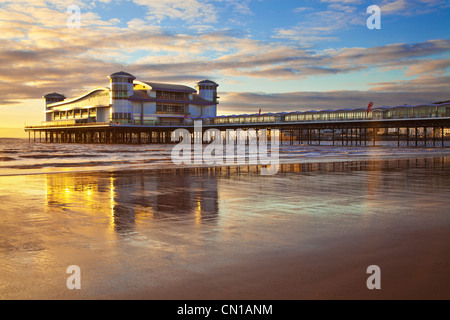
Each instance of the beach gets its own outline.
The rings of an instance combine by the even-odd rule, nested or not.
[[[389,299],[398,300],[410,299],[415,300],[448,300],[450,295],[448,270],[449,264],[448,250],[449,228],[437,228],[389,235],[380,241],[378,234],[361,237],[352,237],[345,242],[335,238],[332,244],[324,245],[320,251],[284,255],[276,252],[223,267],[202,275],[195,275],[179,283],[171,283],[168,287],[144,290],[128,295],[114,295],[109,298],[116,299],[169,299],[188,300],[192,299],[207,300],[235,299],[242,300],[381,300]],[[366,268],[375,261],[382,271],[380,290],[369,290],[366,285],[367,277]]]
[[[341,153],[337,159],[316,154],[309,159],[282,164],[275,176],[261,176],[259,166],[179,168],[164,165],[156,168],[114,168],[94,170],[85,166],[65,173],[50,165],[38,172],[0,176],[0,198],[2,205],[0,219],[0,299],[149,299],[153,300],[256,299],[280,300],[317,299],[450,299],[450,216],[448,212],[450,205],[450,158],[445,147],[420,153],[414,149],[397,154],[378,149],[376,157],[356,155],[357,149],[343,157],[341,149],[325,151]],[[67,268],[74,265],[81,269],[81,289],[69,289]],[[381,289],[369,289],[367,268],[372,265],[379,266]],[[312,150],[296,148],[286,153],[285,160],[295,154]]]

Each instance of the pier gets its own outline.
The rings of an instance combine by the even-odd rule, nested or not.
[[[62,143],[115,144],[162,144],[179,142],[172,140],[172,133],[177,129],[187,129],[194,138],[195,123],[201,121],[203,133],[210,129],[220,130],[224,135],[227,130],[266,130],[270,136],[271,130],[279,130],[282,144],[362,146],[376,145],[377,141],[392,140],[396,141],[398,146],[439,146],[444,147],[446,139],[450,139],[450,100],[418,105],[376,106],[371,101],[367,107],[320,110],[262,113],[246,114],[217,116],[217,108],[219,101],[217,90],[219,84],[207,79],[197,83],[195,89],[184,85],[143,81],[124,71],[119,71],[108,76],[110,86],[95,88],[75,98],[68,99],[63,95],[55,92],[45,95],[45,120],[39,126],[25,126],[30,142]],[[274,106],[277,110],[281,106]]]
[[[281,144],[329,145],[354,146],[367,146],[376,145],[380,141],[395,141],[398,147],[445,147],[445,141],[449,141],[450,117],[433,117],[429,118],[421,118],[364,120],[304,121],[285,121],[281,119],[275,122],[225,123],[212,123],[211,118],[202,119],[202,130],[217,129],[223,132],[240,129],[244,130],[253,129],[258,130],[265,129],[269,132],[274,129],[280,130]],[[194,133],[194,124],[173,126],[169,125],[146,125],[109,123],[87,123],[67,125],[54,125],[28,126],[24,129],[29,133],[29,142],[56,143],[118,144],[149,144],[174,143],[171,139],[172,132],[180,127]]]

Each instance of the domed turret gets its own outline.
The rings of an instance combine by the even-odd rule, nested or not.
[[[217,90],[218,84],[210,80],[204,80],[197,83],[197,88],[199,96],[204,99],[212,102],[216,105],[218,103],[217,98],[218,100],[217,94]]]
[[[63,101],[67,98],[63,95],[55,92],[52,93],[46,94],[46,95],[42,97],[45,99],[45,111],[51,110],[52,109],[49,105],[54,103]],[[46,121],[51,121],[52,119],[52,114],[48,112],[46,112]]]
[[[122,122],[129,123],[132,119],[132,105],[128,98],[133,95],[133,82],[136,78],[132,75],[124,71],[120,71],[112,74],[108,77],[110,80],[110,94],[112,109],[111,114],[112,118],[111,121]]]
[[[64,95],[57,93],[53,92],[55,93],[52,93],[48,94],[43,97],[45,99],[46,105],[57,102],[64,101],[66,97]]]
[[[127,98],[133,94],[133,82],[136,78],[132,75],[125,72],[121,71],[111,74],[108,78],[110,79],[112,95],[112,98]]]

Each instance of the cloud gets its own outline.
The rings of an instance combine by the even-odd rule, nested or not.
[[[362,0],[321,0],[321,2],[330,3],[337,3],[354,4],[358,4],[362,3]]]
[[[399,80],[386,82],[376,83],[372,83],[371,90],[383,92],[408,92],[416,94],[418,93],[422,93],[439,95],[441,98],[434,98],[437,100],[442,99],[442,97],[446,95],[449,96],[450,88],[450,76],[439,76],[439,77],[428,75],[423,75],[411,80]]]
[[[296,7],[298,8],[294,8],[292,11],[295,13],[298,13],[308,11],[314,10],[314,8],[312,7]]]
[[[191,0],[167,0],[163,1],[157,0],[131,0],[136,4],[147,8],[147,18],[150,20],[155,20],[159,22],[166,19],[179,19],[191,22],[201,21],[204,23],[216,22],[218,18],[215,8],[212,4],[205,1]]]
[[[369,48],[355,47],[321,50],[308,49],[298,43],[279,41],[279,38],[293,39],[302,38],[306,42],[333,38],[331,30],[345,28],[345,23],[357,23],[346,16],[357,2],[351,1],[327,1],[327,10],[320,12],[299,9],[298,14],[308,14],[323,20],[335,8],[343,20],[322,25],[312,20],[305,25],[278,30],[278,36],[266,41],[253,39],[246,31],[220,27],[212,22],[220,15],[216,12],[211,17],[211,23],[200,19],[212,9],[213,2],[199,1],[173,1],[165,3],[174,7],[176,18],[187,22],[188,26],[181,30],[165,29],[158,25],[149,25],[145,16],[118,23],[117,19],[102,20],[98,13],[89,11],[101,2],[83,2],[84,21],[80,29],[68,29],[65,24],[67,17],[65,0],[55,1],[53,7],[48,7],[45,1],[6,2],[0,11],[0,104],[11,104],[22,100],[39,98],[50,92],[60,92],[69,97],[76,96],[94,87],[109,85],[106,76],[119,70],[128,71],[141,79],[148,80],[191,84],[198,81],[207,73],[218,80],[229,79],[242,83],[252,78],[270,83],[280,80],[295,80],[322,77],[366,71],[379,74],[387,70],[402,70],[405,77],[395,81],[373,81],[368,75],[365,81],[372,90],[363,92],[349,91],[329,91],[335,89],[324,84],[320,92],[300,92],[288,94],[252,93],[220,93],[223,98],[219,110],[240,110],[249,113],[258,104],[283,111],[301,108],[317,108],[348,107],[366,103],[366,99],[372,94],[387,104],[393,104],[402,99],[411,104],[449,98],[441,95],[449,90],[446,76],[449,60],[441,57],[450,51],[450,40],[432,40],[409,44],[398,43]],[[149,10],[154,6],[159,19],[171,19],[160,3],[142,0],[142,6]],[[231,1],[226,4],[243,14],[249,6],[249,2],[244,2],[242,7]],[[190,20],[197,13],[199,20]],[[20,9],[25,3],[31,8]],[[304,31],[300,26],[308,26]]]
[[[408,7],[408,3],[404,0],[394,0],[396,1],[385,3],[387,4],[382,5],[380,9],[381,9],[382,14],[389,14],[398,13],[399,11],[403,11]]]
[[[392,84],[386,84],[385,89],[390,89],[386,91],[382,90],[354,91],[348,90],[317,92],[295,92],[274,94],[242,92],[233,92],[221,93],[221,100],[219,112],[222,114],[230,114],[257,113],[260,107],[263,112],[279,112],[302,111],[332,109],[367,107],[368,101],[373,101],[376,106],[394,106],[406,104],[416,105],[430,103],[441,100],[448,100],[450,97],[445,91],[441,91],[436,87],[437,91],[410,91],[407,86],[402,87],[405,90],[392,90]],[[450,79],[439,79],[448,81]]]
[[[418,59],[440,54],[450,51],[450,40],[446,39],[440,40],[433,40],[411,44],[404,44],[400,43],[374,47],[370,48],[344,48],[337,50],[326,50],[326,57],[324,57],[323,62],[331,65],[348,66],[366,66],[379,67],[390,66],[394,64],[401,65],[405,64],[407,65],[411,64],[411,59]],[[420,63],[420,59],[415,61]]]
[[[231,7],[234,12],[243,15],[252,15],[253,13],[250,7],[251,0],[218,0],[218,3],[223,3],[227,6]]]
[[[439,10],[450,8],[450,4],[445,0],[393,0],[395,1],[388,0],[384,0],[380,8],[383,15],[416,15],[425,14]]]
[[[297,23],[288,27],[274,28],[274,33],[272,37],[276,39],[285,39],[299,42],[303,45],[308,45],[339,40],[339,34],[344,30],[348,30],[356,26],[365,28],[367,17],[366,9],[371,4],[376,4],[380,6],[382,16],[385,15],[410,16],[426,14],[440,10],[448,10],[450,3],[445,0],[382,0],[377,3],[372,3],[360,0],[321,0],[322,5],[316,5],[313,7],[304,6],[295,8],[292,11],[300,17]]]
[[[307,50],[286,44],[270,43],[240,37],[235,33],[228,30],[204,33],[197,36],[167,33],[150,28],[133,30],[115,27],[103,27],[96,29],[88,29],[81,39],[76,31],[61,29],[49,29],[31,28],[28,33],[28,38],[23,41],[0,40],[0,80],[5,83],[0,89],[3,101],[26,99],[44,95],[49,92],[60,91],[68,96],[79,94],[92,87],[107,85],[106,76],[116,71],[125,69],[134,74],[149,79],[194,81],[206,71],[217,78],[224,77],[240,77],[277,80],[287,80],[304,79],[308,77],[342,74],[378,68],[383,69],[404,68],[407,76],[416,76],[422,74],[441,75],[448,66],[448,59],[431,59],[430,56],[450,51],[450,40],[434,40],[413,44],[397,44],[368,48],[344,48],[337,50],[330,49],[321,51]],[[122,57],[137,50],[148,50],[147,58],[124,63]],[[201,56],[211,47],[220,47],[222,51],[216,51],[217,57],[208,59]],[[114,32],[102,36],[104,28],[113,28]],[[5,85],[9,83],[21,83],[26,85],[19,86]],[[124,45],[125,51],[116,50]],[[158,55],[161,50],[166,55]],[[14,60],[14,68],[9,67]],[[100,44],[98,38],[103,40]]]
[[[355,25],[364,25],[365,19],[363,15],[357,12],[358,8],[355,4],[360,3],[353,1],[325,1],[328,3],[326,9],[322,10],[313,9],[309,7],[300,7],[293,10],[301,16],[297,24],[287,28],[275,28],[273,38],[278,39],[287,39],[299,42],[304,45],[326,41],[336,41],[338,37],[332,35],[342,30],[347,29]]]
[[[428,59],[430,60],[421,61],[409,67],[409,70],[404,74],[407,76],[422,74],[431,74],[436,75],[434,74],[440,75],[445,74],[448,68],[450,68],[450,59],[434,60]]]

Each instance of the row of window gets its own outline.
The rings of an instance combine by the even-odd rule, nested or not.
[[[176,114],[185,114],[185,106],[182,104],[167,104],[157,103],[156,107],[156,111],[157,113]]]
[[[132,78],[126,79],[128,78],[116,77],[112,77],[111,80],[111,82],[126,83],[133,83],[133,79]]]
[[[112,90],[115,91],[128,91],[128,85],[124,84],[113,84],[112,86]]]
[[[112,113],[112,120],[115,121],[113,120],[127,119],[127,120],[131,119],[131,113]]]
[[[198,88],[200,90],[215,90],[215,86],[205,85],[199,85]]]
[[[115,99],[128,99],[128,91],[112,91],[112,98]]]
[[[50,104],[51,103],[62,101],[65,99],[62,98],[46,98],[46,102]]]
[[[96,117],[97,113],[96,109],[85,109],[83,110],[71,110],[67,111],[55,112],[53,114],[53,119],[57,120],[66,119],[70,119],[76,117]]]
[[[321,112],[310,112],[286,114],[260,115],[239,116],[219,117],[210,119],[207,121],[211,121],[215,124],[252,123],[283,122],[312,121],[320,120],[322,121],[345,120],[381,119],[425,118],[434,117],[450,117],[450,106],[423,106],[419,107],[402,107],[391,109],[376,109],[371,111],[368,115],[366,110],[357,110]]]
[[[156,91],[156,97],[157,99],[176,100],[185,100],[183,101],[189,100],[189,93],[175,92],[160,91]]]

